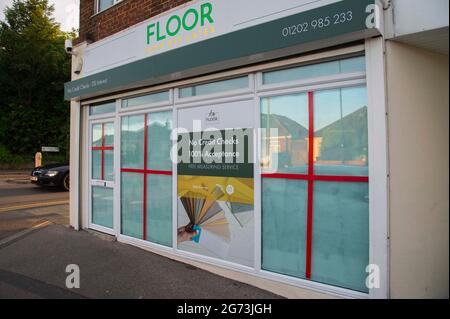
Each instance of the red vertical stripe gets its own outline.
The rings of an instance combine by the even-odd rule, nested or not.
[[[104,180],[104,170],[105,158],[104,154],[105,150],[104,149],[105,145],[104,128],[104,124],[102,124],[102,142],[101,159],[101,180]]]
[[[147,229],[146,225],[147,219],[147,197],[146,199],[147,191],[147,175],[148,174],[144,173],[143,198],[143,238],[145,241],[147,237],[146,235]],[[147,118],[147,114],[145,114],[144,117],[144,171],[147,171]]]
[[[308,191],[307,214],[307,223],[306,254],[306,264],[305,277],[310,280],[311,276],[312,254],[312,235],[313,213],[313,190],[314,158],[314,93],[309,91],[308,96],[308,105],[309,121],[308,150]]]
[[[308,106],[309,122],[308,143],[308,174],[310,177],[314,175],[314,93],[309,91],[308,96]]]

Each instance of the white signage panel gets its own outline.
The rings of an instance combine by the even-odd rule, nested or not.
[[[237,0],[201,0],[180,7],[142,22],[128,29],[88,46],[84,52],[84,65],[83,76],[87,76],[138,60],[179,48],[191,44],[270,21],[330,4],[340,0],[321,0],[317,1],[303,0],[282,0],[272,1],[250,0],[243,1]]]

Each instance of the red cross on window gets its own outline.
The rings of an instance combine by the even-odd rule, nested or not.
[[[315,175],[314,170],[314,96],[314,92],[309,92],[308,95],[309,130],[308,137],[308,174],[286,174],[282,173],[266,174],[262,174],[263,178],[287,179],[294,180],[302,180],[307,181],[308,185],[307,210],[307,224],[306,228],[307,232],[306,239],[306,266],[305,277],[311,280],[312,256],[313,209],[313,198],[314,182],[318,181],[325,182],[343,182],[366,183],[370,182],[368,176],[333,176]]]
[[[101,180],[105,180],[105,151],[111,151],[115,148],[111,145],[112,146],[106,146],[105,141],[105,126],[109,123],[102,123],[101,126],[102,126],[101,141],[101,146],[92,146],[92,151],[101,151]]]
[[[144,181],[143,182],[143,240],[146,240],[147,236],[146,237],[147,231],[147,198],[146,194],[147,194],[147,174],[160,175],[172,175],[172,171],[160,170],[155,170],[149,169],[147,164],[148,154],[148,129],[147,122],[148,116],[146,113],[144,116],[144,149],[143,153],[144,159],[143,164],[144,162],[144,169],[128,168],[122,168],[121,171],[123,173],[132,173],[143,174]]]

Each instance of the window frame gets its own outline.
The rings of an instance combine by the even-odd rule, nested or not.
[[[114,1],[112,5],[102,10],[100,10],[100,0],[96,0],[95,2],[95,6],[94,10],[95,14],[93,15],[99,14],[106,11],[111,8],[123,1],[125,0],[112,0]]]
[[[122,121],[124,117],[133,116],[144,116],[144,125],[147,125],[148,114],[166,112],[170,111],[172,114],[172,124],[176,123],[174,119],[174,115],[175,111],[173,107],[173,101],[171,105],[161,106],[150,105],[133,108],[122,108],[125,110],[117,114],[119,120],[118,127],[118,138],[117,136],[118,144],[118,165],[116,168],[116,186],[118,190],[118,194],[117,201],[118,201],[117,224],[116,235],[118,240],[122,240],[125,242],[129,242],[139,246],[145,245],[161,251],[172,252],[174,251],[173,244],[175,243],[172,240],[172,248],[158,243],[152,242],[146,239],[146,236],[143,232],[143,238],[137,238],[126,235],[122,233],[121,204],[121,199],[122,191],[121,187],[122,173],[130,173],[127,168],[122,168],[121,145],[121,139],[122,135],[121,133]],[[176,171],[174,171],[174,165],[172,164],[171,176],[172,178],[172,196],[173,198],[174,180],[176,180]],[[136,171],[149,171],[152,169],[146,168],[148,163],[145,163],[146,155],[145,156],[143,169],[136,169]],[[137,173],[146,176],[153,173],[147,172]],[[146,186],[143,185],[143,193],[146,197]],[[117,99],[117,103],[121,106],[122,104],[122,99]],[[176,230],[174,231],[172,226],[172,239],[176,234]],[[172,197],[172,212],[174,208],[174,202]],[[173,90],[170,90],[170,95],[173,96]],[[144,185],[146,182],[147,178],[144,178]],[[171,141],[173,147],[174,142]],[[143,215],[144,213],[144,207],[143,209]],[[144,136],[144,141],[146,140]]]
[[[384,68],[382,44],[380,39],[369,39],[363,44],[306,55],[299,57],[242,68],[160,85],[150,88],[138,89],[130,92],[110,94],[110,96],[78,102],[84,106],[90,103],[114,99],[118,102],[114,119],[119,120],[124,115],[141,114],[157,111],[172,110],[174,127],[177,122],[177,112],[179,108],[200,106],[218,102],[225,102],[253,98],[255,103],[255,127],[260,127],[260,96],[280,95],[272,92],[279,90],[286,93],[297,92],[308,92],[308,90],[341,88],[366,84],[368,92],[369,120],[369,190],[370,262],[386,268],[381,268],[381,289],[371,289],[368,295],[347,289],[299,279],[262,270],[257,264],[261,262],[260,238],[260,221],[258,217],[261,202],[260,191],[261,184],[259,162],[255,166],[255,240],[255,267],[251,268],[215,259],[189,256],[182,254],[176,249],[129,237],[120,234],[120,204],[114,202],[115,218],[119,215],[119,221],[113,220],[119,231],[116,235],[119,241],[193,260],[199,260],[216,266],[239,271],[253,276],[293,285],[298,287],[342,297],[359,298],[366,298],[370,297],[385,298],[389,296],[388,277],[388,227],[387,158],[386,121],[384,109],[386,108]],[[315,81],[305,81],[305,83],[282,83],[273,87],[263,86],[261,81],[257,82],[261,72],[300,66],[305,64],[320,63],[325,61],[341,59],[366,54],[366,72],[342,78],[325,77]],[[187,101],[176,100],[178,87],[218,81],[247,74],[254,79],[249,81],[253,89],[246,92],[227,92],[216,97],[209,95]],[[144,106],[120,111],[121,99],[138,95],[143,95],[167,89],[171,90],[172,104],[148,109]],[[120,170],[120,121],[116,121],[116,137],[115,156],[116,170]],[[120,174],[116,174],[115,198],[120,197]],[[176,177],[176,165],[173,166],[173,195],[177,190]],[[88,112],[83,107],[83,119],[91,120]],[[85,208],[81,225],[85,228],[87,217]],[[177,205],[176,196],[172,196],[174,213]],[[255,151],[258,156],[260,149],[256,143]],[[336,80],[340,81],[339,86],[332,83]],[[176,222],[173,233],[176,237]],[[81,207],[86,208],[86,202],[83,203]],[[88,190],[83,188],[83,195]],[[83,170],[83,177],[87,173]],[[83,160],[87,157],[84,153]]]
[[[88,126],[89,130],[87,135],[87,146],[88,150],[87,155],[87,183],[88,185],[86,194],[87,198],[86,203],[88,206],[87,215],[89,228],[108,234],[113,235],[115,234],[116,222],[116,210],[117,202],[116,198],[117,186],[116,166],[117,150],[117,138],[116,134],[117,130],[117,122],[114,116],[114,113],[102,114],[101,118],[89,116],[89,107],[87,107],[88,121]],[[110,181],[94,179],[92,175],[93,163],[92,159],[93,151],[92,139],[93,135],[93,126],[101,124],[102,126],[108,123],[113,123],[114,127],[114,141],[112,146],[113,154],[113,170],[114,180]],[[109,228],[99,225],[93,223],[93,200],[92,196],[93,192],[92,187],[102,187],[112,189],[114,194],[113,207],[113,228]]]
[[[122,115],[123,114],[132,114],[136,112],[145,112],[145,110],[152,109],[152,111],[158,109],[169,107],[173,105],[174,94],[173,93],[174,89],[170,89],[166,90],[158,90],[147,92],[142,94],[130,95],[117,99],[119,107],[117,112]],[[147,103],[140,105],[132,107],[123,107],[122,104],[123,100],[146,96],[161,93],[168,92],[169,98],[168,100],[157,102]]]
[[[233,96],[239,96],[247,94],[253,94],[255,89],[254,76],[253,72],[248,74],[243,74],[216,79],[211,81],[207,81],[195,83],[191,85],[187,85],[176,87],[174,90],[174,105],[182,105],[191,104],[196,102],[200,102],[208,100],[214,100],[228,97]],[[215,93],[201,95],[181,98],[179,95],[180,89],[189,87],[193,86],[197,86],[205,84],[216,83],[223,81],[235,79],[244,77],[247,76],[248,80],[248,87],[232,90],[223,91]]]
[[[117,110],[118,104],[117,104],[115,99],[110,99],[94,103],[90,103],[87,108],[88,110],[88,114],[89,118],[91,121],[96,120],[100,120],[114,117],[117,112]],[[103,104],[108,104],[110,103],[115,103],[115,108],[114,112],[103,113],[91,115],[91,110],[92,106],[94,108]]]
[[[262,184],[263,179],[273,180],[291,180],[307,182],[308,186],[307,193],[307,199],[306,226],[307,238],[305,238],[305,243],[307,247],[305,253],[306,264],[307,264],[304,277],[298,277],[290,276],[279,273],[278,274],[282,276],[292,277],[313,283],[320,283],[312,279],[312,249],[314,229],[313,226],[315,200],[314,197],[313,185],[320,183],[330,183],[334,182],[341,183],[362,183],[370,185],[369,173],[367,176],[355,176],[345,175],[327,176],[315,172],[315,162],[311,160],[311,148],[308,151],[308,173],[265,173],[262,168],[261,163],[257,163],[260,171],[259,176],[260,180],[255,188],[258,187],[260,196],[258,203],[260,206],[260,216],[261,220],[259,226],[255,227],[261,232],[260,238],[262,238]],[[298,94],[307,94],[309,107],[307,113],[310,120],[315,117],[315,93],[337,89],[360,87],[364,86],[367,90],[367,82],[365,78],[356,83],[352,80],[347,80],[347,77],[341,75],[341,82],[334,82],[313,86],[309,86],[295,90],[290,89],[288,84],[286,89],[275,89],[270,92],[265,91],[259,94],[259,105],[262,106],[262,100],[266,98]],[[307,145],[315,146],[311,141],[315,135],[310,130],[308,139],[311,144]],[[262,254],[260,260],[260,271],[265,272],[274,273],[262,268]],[[309,129],[314,128],[314,124],[309,123]],[[367,295],[366,293],[352,290],[353,292]],[[258,154],[261,159],[261,147]],[[262,253],[262,245],[258,250]],[[367,229],[368,236],[371,229]],[[262,113],[260,110],[259,114],[260,118]],[[308,207],[311,200],[311,208]],[[368,249],[370,250],[370,239]],[[310,208],[312,212],[307,212]],[[368,214],[370,218],[370,208]],[[341,288],[350,290],[350,288]],[[262,73],[258,74],[262,77]],[[309,114],[312,110],[313,114]],[[310,242],[308,246],[308,239]]]
[[[294,94],[307,94],[311,92],[344,88],[359,86],[367,86],[366,72],[355,74],[344,74],[322,77],[317,81],[296,81],[281,83],[274,85],[262,85],[262,74],[265,70],[256,74],[255,104],[257,108],[255,123],[256,127],[261,127],[261,119],[260,102],[263,98]],[[257,246],[257,269],[255,266],[255,271],[259,271],[263,278],[267,278],[292,284],[309,289],[325,292],[330,294],[364,299],[369,297],[369,294],[318,282],[286,275],[269,271],[262,269],[262,241],[256,241],[254,246]],[[255,232],[257,232],[257,238],[262,238],[262,178],[263,172],[259,160],[255,166],[258,171],[255,175],[255,211],[258,211],[259,219],[257,225],[255,219]],[[257,157],[261,159],[261,147],[257,148]],[[369,237],[369,251],[372,240],[371,236]],[[371,174],[369,168],[369,188]],[[372,212],[369,206],[369,219]]]

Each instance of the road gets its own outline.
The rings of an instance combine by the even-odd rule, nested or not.
[[[27,172],[0,172],[0,242],[12,236],[31,229],[46,222],[63,225],[68,225],[69,193],[55,188],[44,188],[33,185],[29,182]]]
[[[29,184],[27,175],[19,174],[7,174],[0,172],[0,299],[7,298],[161,298],[169,299],[208,298],[230,299],[273,298],[280,297],[269,292],[213,274],[190,265],[185,264],[127,245],[115,241],[111,236],[85,231],[76,231],[68,227],[68,193],[55,189],[39,187]],[[81,286],[73,289],[66,286],[67,265],[76,265],[81,273]]]

